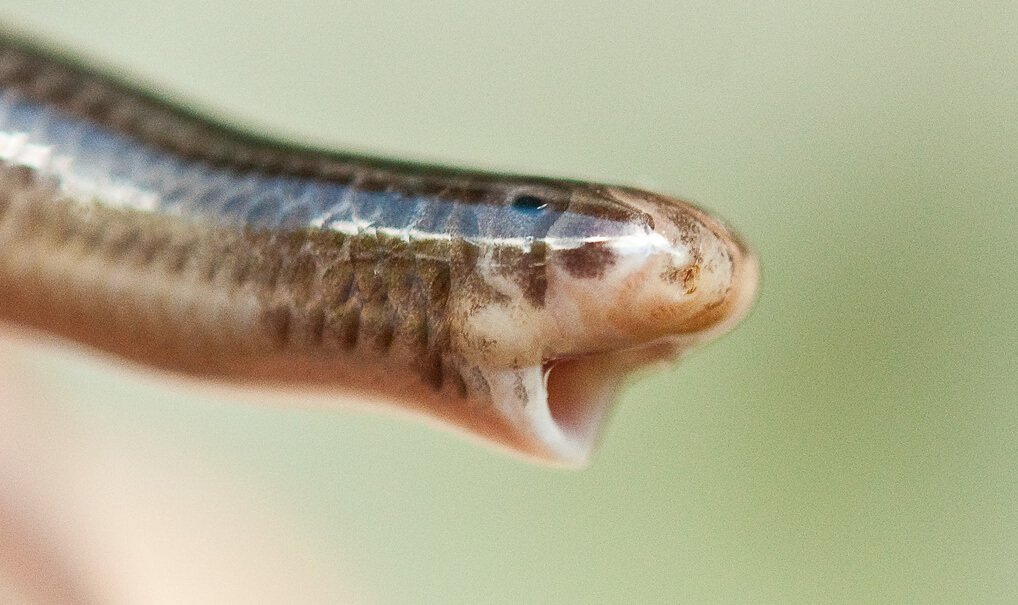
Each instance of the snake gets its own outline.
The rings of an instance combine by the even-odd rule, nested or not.
[[[542,463],[579,467],[587,463],[621,387],[635,370],[665,363],[735,327],[753,304],[760,270],[756,255],[735,232],[706,210],[670,196],[628,186],[483,171],[308,147],[255,134],[217,122],[162,94],[33,39],[0,33],[0,323],[128,364],[197,381],[242,387],[349,394],[391,411],[404,411]]]

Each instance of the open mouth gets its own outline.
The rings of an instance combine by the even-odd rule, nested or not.
[[[531,413],[530,417],[536,434],[542,436],[543,444],[563,465],[584,466],[596,446],[607,417],[628,375],[634,371],[652,364],[673,360],[678,352],[674,341],[662,341],[632,349],[597,353],[546,361],[542,367],[547,398],[545,413]]]
[[[543,365],[547,395],[547,404],[551,419],[566,441],[579,452],[589,453],[595,446],[606,416],[620,389],[623,370],[614,367],[611,354],[598,354],[547,362]]]

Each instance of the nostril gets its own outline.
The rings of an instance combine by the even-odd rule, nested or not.
[[[683,286],[687,294],[693,294],[697,289],[701,269],[699,264],[693,264],[682,271],[681,277]]]

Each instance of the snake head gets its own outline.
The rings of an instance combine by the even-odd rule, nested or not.
[[[479,359],[490,400],[491,423],[478,431],[513,451],[565,466],[582,466],[588,460],[604,420],[625,379],[632,371],[673,360],[690,348],[730,330],[746,313],[754,299],[758,277],[758,263],[743,241],[719,221],[687,202],[634,189],[589,185],[574,188],[557,216],[550,218],[540,258],[528,264],[524,253],[508,274],[504,267],[489,268],[488,281],[499,285],[503,299],[476,307],[468,322],[482,334],[478,341],[491,344]],[[526,298],[527,275],[540,275],[545,282],[540,301]]]

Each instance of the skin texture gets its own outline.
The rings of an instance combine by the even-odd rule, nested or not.
[[[586,463],[606,412],[624,376],[636,368],[667,359],[730,328],[748,309],[756,286],[756,261],[739,239],[714,218],[685,202],[635,189],[561,180],[495,174],[302,149],[234,132],[118,82],[14,40],[0,40],[0,322],[56,336],[144,366],[204,380],[269,388],[314,388],[351,391],[463,430],[518,453],[561,465]]]

